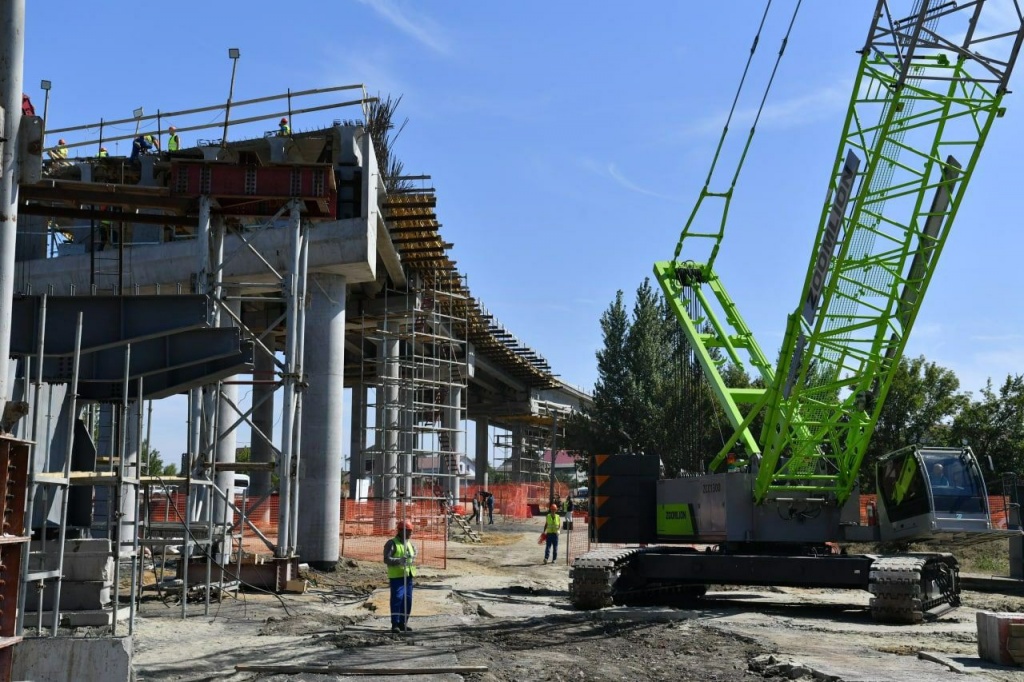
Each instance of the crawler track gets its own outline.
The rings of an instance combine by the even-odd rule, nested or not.
[[[911,555],[879,557],[872,563],[869,580],[869,592],[873,595],[869,605],[873,619],[878,622],[911,624],[922,623],[929,612],[942,607],[952,608],[960,605],[958,564],[950,554],[915,554]]]

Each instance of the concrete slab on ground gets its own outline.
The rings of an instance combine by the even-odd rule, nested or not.
[[[35,680],[51,682],[130,682],[132,678],[133,639],[129,637],[74,637],[54,637],[28,638],[14,646],[13,655],[12,680]]]

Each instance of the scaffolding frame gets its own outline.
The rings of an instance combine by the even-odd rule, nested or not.
[[[385,288],[381,293],[382,313],[363,317],[361,343],[364,353],[373,348],[373,357],[363,358],[360,383],[373,389],[367,392],[361,439],[364,451],[354,454],[352,462],[363,462],[372,454],[371,497],[387,501],[388,524],[400,516],[396,505],[399,501],[456,499],[466,474],[460,470],[460,459],[465,456],[466,412],[469,372],[469,346],[466,338],[465,289],[462,276],[448,271],[411,272],[404,287]]]

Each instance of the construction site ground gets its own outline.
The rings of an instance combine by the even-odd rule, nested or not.
[[[189,605],[189,618],[182,620],[180,606],[146,603],[137,622],[134,663],[139,680],[240,680],[321,681],[371,678],[338,673],[237,671],[235,665],[291,666],[295,671],[319,665],[351,670],[376,667],[402,674],[408,680],[666,680],[683,681],[784,679],[868,681],[945,680],[1024,680],[1024,671],[982,663],[977,656],[975,611],[1024,611],[1024,596],[964,591],[964,606],[919,626],[886,626],[873,623],[867,610],[868,594],[854,591],[756,588],[714,588],[690,609],[619,607],[590,612],[575,611],[568,602],[568,566],[562,561],[542,566],[543,548],[537,545],[539,522],[484,526],[484,544],[450,543],[447,570],[423,569],[416,585],[411,633],[393,634],[390,630],[387,584],[383,563],[344,560],[336,573],[307,573],[310,585],[305,595],[250,592],[212,604],[206,616],[201,604]],[[486,665],[486,672],[442,673],[437,668]]]

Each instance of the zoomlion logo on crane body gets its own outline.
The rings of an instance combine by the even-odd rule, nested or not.
[[[836,191],[823,238],[816,257],[809,287],[802,307],[802,316],[807,326],[812,327],[818,307],[819,301],[828,273],[830,263],[839,239],[839,234],[846,211],[854,180],[859,169],[860,159],[850,150],[846,158]],[[801,369],[803,355],[807,339],[802,331],[798,337],[783,394],[785,398],[789,396]]]

